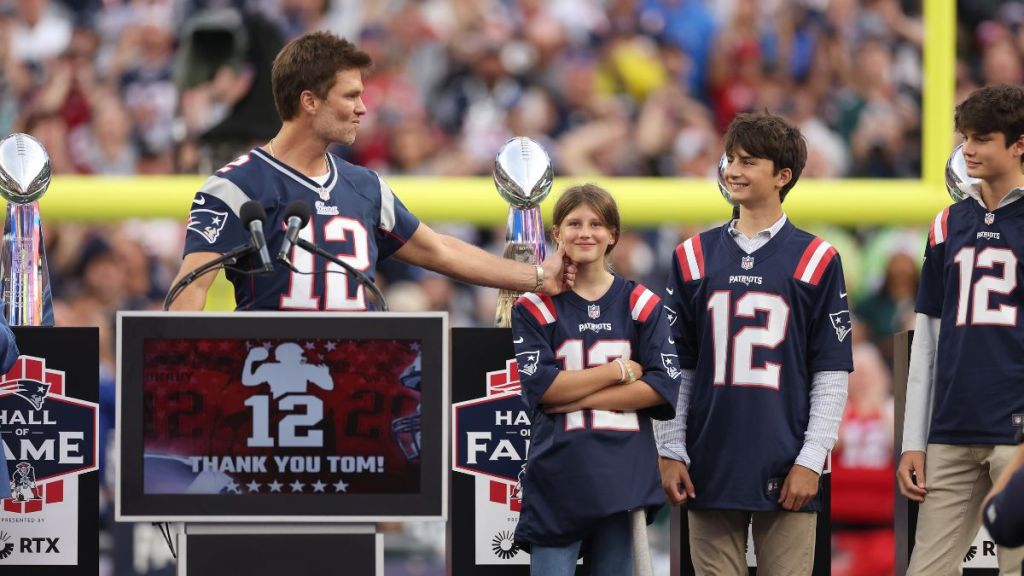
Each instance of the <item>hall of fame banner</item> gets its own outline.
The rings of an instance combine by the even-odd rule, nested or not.
[[[530,422],[520,395],[520,386],[517,362],[513,359],[506,361],[504,369],[486,373],[486,397],[454,403],[452,407],[453,439],[453,469],[457,472],[473,476],[476,518],[474,545],[474,561],[476,565],[529,565],[529,555],[515,547],[513,538],[518,519],[522,496],[521,480],[525,470],[531,430]]]
[[[0,574],[5,567],[34,566],[32,574],[90,574],[96,571],[96,549],[98,490],[96,474],[85,475],[98,469],[99,404],[83,398],[96,399],[98,394],[97,332],[93,329],[13,328],[22,354],[9,372],[0,377],[0,442],[8,467],[11,496],[0,501]]]
[[[415,340],[355,340],[333,339],[269,340],[154,338],[143,343],[144,460],[143,481],[145,494],[219,494],[252,497],[269,494],[411,494],[420,491],[420,342]]]

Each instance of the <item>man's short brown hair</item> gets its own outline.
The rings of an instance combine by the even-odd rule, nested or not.
[[[954,122],[956,131],[965,135],[969,132],[979,135],[1001,133],[1005,136],[1005,145],[1008,147],[1024,136],[1024,88],[1013,85],[1002,84],[984,87],[974,92],[955,109]]]
[[[298,113],[300,96],[303,91],[310,90],[319,98],[324,98],[334,85],[338,72],[354,69],[367,69],[372,63],[370,56],[356,47],[353,43],[328,32],[314,32],[303,35],[288,43],[275,58],[272,69],[272,90],[276,107],[282,121],[292,120]]]
[[[725,152],[731,158],[739,148],[754,158],[772,160],[775,175],[785,168],[790,168],[793,177],[780,191],[780,200],[784,200],[789,191],[795,186],[805,166],[807,158],[807,149],[805,140],[798,128],[788,123],[782,117],[766,113],[747,113],[738,115],[728,127],[725,137]]]

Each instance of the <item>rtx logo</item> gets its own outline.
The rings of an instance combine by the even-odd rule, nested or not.
[[[983,557],[996,556],[996,547],[994,542],[989,540],[983,540],[981,554]],[[964,563],[969,563],[977,557],[978,553],[978,547],[975,545],[971,545],[964,557]]]
[[[28,538],[24,537],[20,539],[20,552],[24,554],[60,554],[58,546],[59,538],[38,537]]]
[[[3,560],[9,557],[13,552],[15,547],[13,542],[11,542],[11,536],[5,532],[0,531],[0,560]]]

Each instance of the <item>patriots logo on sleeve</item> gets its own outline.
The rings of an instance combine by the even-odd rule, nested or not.
[[[228,212],[221,212],[209,209],[195,209],[190,212],[187,229],[196,232],[202,236],[209,244],[213,244],[217,239],[225,223],[228,216]]]
[[[678,377],[681,373],[678,362],[678,356],[675,354],[668,354],[662,353],[661,358],[664,366],[669,377],[674,379]]]
[[[852,329],[852,327],[849,310],[843,310],[829,314],[832,325],[836,332],[837,337],[840,342],[844,341],[845,337],[849,334]]]
[[[663,306],[666,311],[666,318],[670,326],[674,326],[676,322],[678,317],[678,313],[671,308],[667,306]]]
[[[516,354],[519,372],[531,376],[535,373],[538,367],[539,359],[539,351],[529,351]]]

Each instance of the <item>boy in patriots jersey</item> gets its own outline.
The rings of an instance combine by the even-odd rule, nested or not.
[[[529,292],[520,298],[512,310],[512,324],[523,397],[532,419],[531,444],[522,485],[522,508],[514,539],[531,553],[531,574],[547,576],[573,575],[582,540],[590,538],[592,574],[631,576],[632,550],[629,510],[644,509],[652,513],[665,502],[659,481],[651,418],[671,418],[678,391],[678,359],[670,342],[669,330],[659,298],[644,286],[611,274],[606,267],[606,256],[618,238],[620,220],[615,202],[607,191],[591,184],[569,188],[558,200],[554,213],[553,237],[578,266],[574,290],[552,297]]]
[[[283,209],[295,199],[310,203],[312,218],[299,235],[373,278],[375,263],[390,256],[467,282],[519,291],[532,290],[554,295],[571,285],[574,269],[558,251],[538,267],[502,259],[455,238],[438,234],[415,218],[374,171],[350,164],[326,151],[334,143],[350,145],[354,141],[361,117],[367,112],[362,100],[362,71],[370,66],[370,57],[345,40],[324,31],[301,36],[284,47],[273,62],[272,81],[275,103],[283,123],[281,130],[266,146],[254,149],[212,175],[195,196],[187,226],[185,256],[177,280],[250,239],[239,217],[240,207],[249,200],[258,200],[269,216],[264,228],[270,254],[277,254],[284,237]],[[238,310],[366,310],[365,290],[342,272],[341,268],[294,247],[289,257],[298,273],[278,264],[267,277],[230,270],[227,275],[234,286]],[[201,310],[216,273],[208,273],[189,285],[172,305],[173,310]],[[256,257],[240,263],[243,270],[259,269]]]
[[[1015,434],[1024,421],[1024,333],[1021,329],[1020,307],[1024,302],[1022,261],[1024,256],[1024,176],[1021,171],[1024,154],[1024,88],[1002,84],[977,90],[955,109],[955,127],[964,139],[963,153],[968,175],[981,181],[963,191],[968,197],[941,211],[931,223],[916,305],[917,316],[908,377],[902,455],[897,474],[901,493],[920,504],[916,535],[907,575],[960,574],[964,557],[978,530],[982,498],[1014,456]],[[997,548],[1001,574],[1020,574],[1024,548]]]
[[[837,436],[852,362],[849,313],[840,256],[829,243],[795,227],[782,211],[782,200],[798,179],[806,160],[806,145],[800,132],[777,116],[745,113],[732,121],[725,138],[728,166],[725,173],[733,202],[739,206],[739,218],[686,240],[675,251],[665,304],[683,373],[674,421],[656,424],[664,488],[672,503],[687,503],[692,558],[697,574],[746,575],[745,547],[748,526],[752,523],[759,574],[809,574],[812,567],[817,513],[820,509],[819,476]]]

